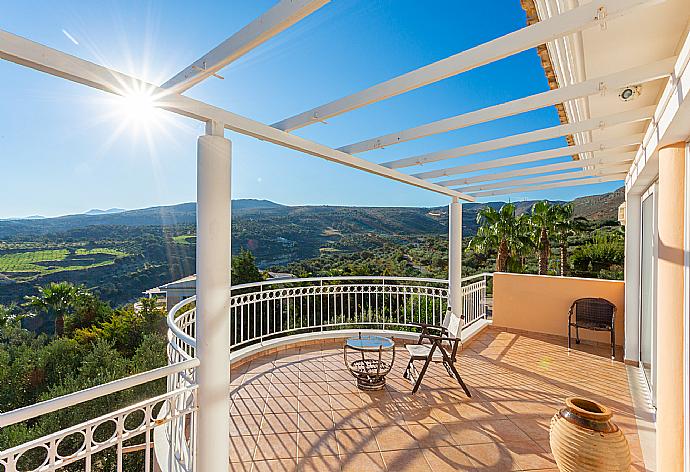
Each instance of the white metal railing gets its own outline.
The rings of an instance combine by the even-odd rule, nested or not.
[[[195,448],[193,430],[197,407],[196,384],[185,379],[193,379],[193,372],[200,362],[196,359],[190,359],[183,362],[142,373],[5,413],[0,414],[0,427],[4,428],[70,407],[164,378],[168,378],[168,392],[135,404],[5,450],[0,451],[0,472],[41,471],[64,471],[70,465],[84,471],[99,470],[114,470],[118,472],[134,470],[154,471],[153,444],[153,429],[165,427],[170,435],[182,436],[184,441],[172,441],[169,453],[167,458],[157,457],[158,461],[168,461],[170,471],[176,464],[178,470],[192,470],[192,457]]]
[[[82,470],[153,471],[155,464],[168,471],[191,472],[195,470],[197,391],[195,370],[199,363],[195,357],[195,296],[177,304],[168,314],[168,366],[12,411],[0,415],[0,427],[4,428],[76,405],[167,377],[168,392],[0,452],[0,472]],[[414,322],[441,323],[447,308],[448,284],[446,280],[403,277],[375,277],[361,276],[288,279],[241,285],[231,288],[230,310],[232,350],[271,338],[304,332],[359,328],[411,330]],[[487,281],[491,274],[480,274],[462,280],[463,310],[466,326],[487,316]],[[159,438],[163,438],[166,447],[158,449]],[[155,441],[157,458],[153,454]]]
[[[324,331],[359,327],[401,330],[416,329],[414,322],[442,324],[448,304],[448,281],[430,278],[357,276],[283,279],[231,286],[230,311],[230,342],[232,350],[273,338],[303,332]],[[176,304],[168,315],[169,339],[168,354],[170,362],[178,362],[194,358],[196,345],[195,335],[196,297],[191,297]],[[487,285],[492,274],[479,274],[462,279],[464,328],[488,316]],[[184,437],[167,436],[176,449],[182,451],[189,444]],[[192,451],[187,451],[186,456],[193,457]]]
[[[231,290],[230,308],[231,328],[231,349],[236,349],[271,338],[303,332],[324,331],[360,327],[399,330],[415,329],[414,322],[441,324],[447,307],[448,291],[448,280],[426,278],[357,276],[353,277],[332,277],[281,279],[233,286]],[[195,297],[190,297],[177,304],[169,313],[168,320],[170,345],[168,351],[171,362],[195,357]],[[487,285],[492,274],[479,274],[462,280],[463,312],[467,326],[487,316]]]

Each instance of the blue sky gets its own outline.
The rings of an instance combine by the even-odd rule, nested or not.
[[[127,119],[118,102],[107,94],[0,60],[0,159],[3,177],[0,187],[0,218],[38,214],[48,216],[82,212],[92,208],[137,208],[195,200],[195,139],[204,129],[195,121],[160,112],[149,126]],[[471,1],[337,0],[220,72],[225,80],[210,78],[186,94],[269,124],[523,27],[526,19],[518,0]],[[270,7],[274,1],[255,0],[211,1],[73,1],[3,2],[0,28],[77,56],[160,84]],[[531,50],[443,81],[294,132],[335,147],[547,90],[548,86],[535,51]],[[233,142],[233,198],[263,198],[286,204],[372,205],[381,206],[431,206],[447,204],[448,198],[232,133],[225,133]],[[377,163],[559,124],[555,109],[549,108],[360,155]],[[566,145],[565,140],[557,139],[424,166],[429,169]],[[566,199],[613,190],[619,182],[514,195],[511,199],[538,198]]]

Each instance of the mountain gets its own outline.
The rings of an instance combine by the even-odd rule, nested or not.
[[[0,218],[0,221],[4,221],[23,220],[36,220],[43,219],[47,218],[41,215],[29,215],[31,216],[21,217]]]
[[[115,212],[109,210],[35,220],[0,220],[0,304],[22,301],[24,296],[34,294],[38,285],[65,280],[97,289],[103,297],[115,305],[136,299],[142,291],[193,273],[195,269],[195,243],[196,203],[182,204]],[[384,246],[412,247],[429,238],[446,240],[448,229],[448,207],[423,208],[412,207],[287,206],[264,200],[237,200],[232,202],[232,250],[234,255],[243,249],[251,250],[259,267],[265,269],[329,255],[333,256],[380,250]],[[593,219],[612,220],[622,199],[622,190],[607,194],[581,198],[574,201],[576,214]],[[476,213],[484,206],[501,207],[504,202],[493,202],[485,204],[469,203],[463,204],[463,235],[468,238],[477,232]],[[519,213],[529,211],[534,201],[516,202]]]
[[[254,199],[241,199],[237,200],[233,200],[232,205],[232,210],[235,211],[240,210],[263,209],[270,209],[285,208],[285,206],[268,200]]]
[[[121,213],[127,210],[119,208],[109,208],[111,209],[104,210],[96,209],[92,209],[84,213],[86,215],[97,215],[110,214]]]
[[[389,234],[439,234],[445,231],[447,226],[447,208],[391,207],[303,206],[286,206],[267,200],[241,199],[232,201],[233,224],[246,223],[253,228],[263,225],[276,225],[290,227],[298,225],[305,229],[311,227],[312,232],[319,233],[329,232],[332,227],[337,231],[378,232]],[[91,210],[87,213],[50,218],[0,220],[0,240],[16,237],[39,236],[93,226],[166,226],[193,225],[196,221],[196,204],[192,202],[168,206],[161,206],[132,210],[111,209],[107,210]],[[624,201],[624,188],[605,194],[578,198],[573,201],[575,214],[594,220],[615,220],[618,206]],[[466,236],[476,233],[476,213],[483,206],[500,207],[504,202],[468,203],[463,205],[463,226]],[[515,203],[518,213],[528,212],[535,201],[520,201]],[[551,203],[564,203],[559,200]]]
[[[16,236],[27,235],[39,236],[47,234],[92,226],[106,225],[129,226],[171,226],[192,224],[196,223],[196,203],[192,202],[168,206],[161,206],[132,210],[111,209],[107,210],[92,210],[82,214],[68,215],[52,218],[0,220],[0,240]],[[270,201],[246,199],[233,201],[233,214],[240,216],[258,210],[267,211],[291,208]]]
[[[614,191],[605,194],[582,197],[578,198],[573,201],[574,212],[576,216],[581,216],[591,220],[610,220],[615,221],[618,217],[618,208],[625,200],[625,195],[624,186]]]

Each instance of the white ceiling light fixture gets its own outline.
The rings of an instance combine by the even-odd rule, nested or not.
[[[641,85],[635,85],[633,86],[628,86],[623,88],[619,93],[619,98],[623,101],[627,102],[633,100],[639,96],[641,92]]]

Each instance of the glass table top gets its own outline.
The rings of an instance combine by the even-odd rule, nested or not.
[[[367,351],[377,351],[381,349],[385,350],[394,348],[394,343],[392,339],[381,336],[373,335],[359,335],[361,336],[347,339],[346,346],[356,350]]]

